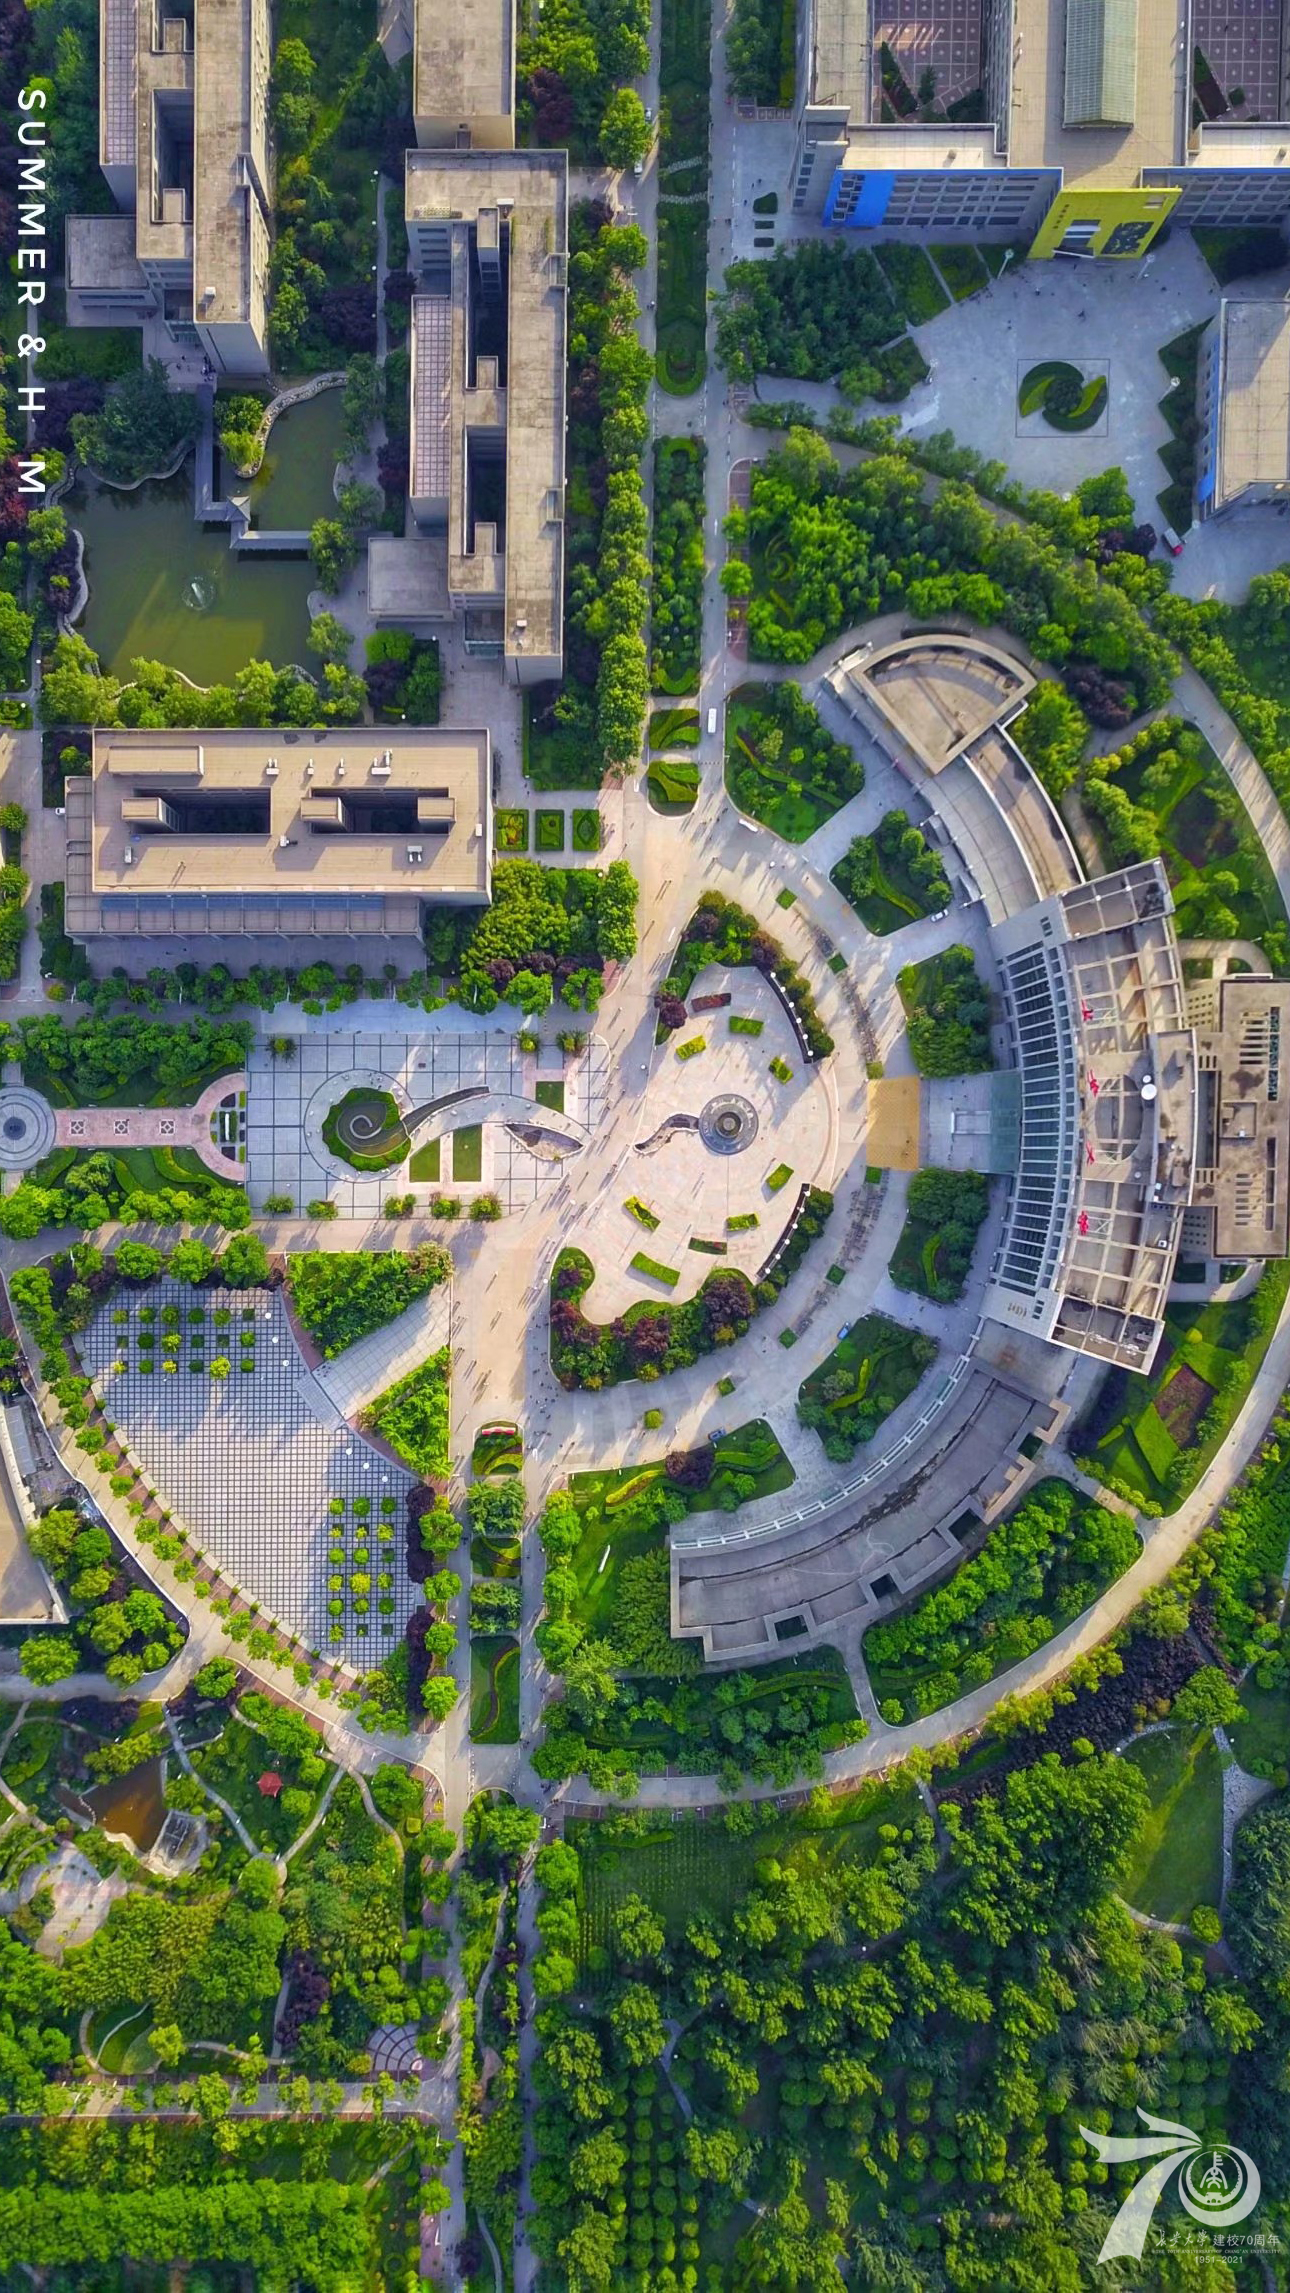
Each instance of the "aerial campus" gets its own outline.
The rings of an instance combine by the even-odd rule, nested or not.
[[[1290,2285],[1290,489],[1290,20],[1269,0],[342,0],[0,0],[0,2293],[825,2293],[1255,2292]]]

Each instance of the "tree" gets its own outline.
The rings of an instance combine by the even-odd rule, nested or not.
[[[195,434],[198,420],[197,402],[191,393],[170,391],[164,364],[153,357],[112,384],[100,413],[74,415],[69,426],[77,453],[100,474],[118,484],[127,484],[168,467]]]
[[[34,625],[32,617],[20,608],[15,598],[6,591],[0,589],[0,690],[24,691],[30,682],[30,654]]]
[[[601,119],[599,137],[601,155],[608,166],[621,170],[632,168],[648,151],[651,139],[651,130],[640,95],[630,88],[620,86],[610,97]]]
[[[215,1253],[205,1242],[195,1237],[187,1237],[176,1244],[170,1253],[167,1269],[171,1277],[194,1286],[202,1282],[212,1273],[216,1263]]]
[[[1012,728],[1014,738],[1051,797],[1058,799],[1074,780],[1090,727],[1081,709],[1061,685],[1049,680],[1035,685],[1025,710]]]
[[[503,1864],[518,1860],[537,1839],[539,1828],[539,1819],[535,1810],[519,1806],[506,1795],[498,1795],[490,1802],[482,1797],[475,1800],[468,1811],[466,1827],[467,1844],[474,1850]]]
[[[663,1949],[665,1937],[663,1924],[651,1907],[638,1895],[633,1894],[623,1898],[615,1913],[614,1924],[617,1947],[624,1958],[631,1960],[647,1960],[657,1958]]]
[[[177,2067],[186,2049],[186,2042],[182,2030],[176,2023],[155,2025],[149,2036],[149,2043],[160,2067],[173,2069]],[[189,2286],[192,2282],[190,2273]]]
[[[342,401],[343,434],[347,457],[352,462],[365,452],[371,427],[382,416],[384,404],[384,381],[375,359],[366,353],[357,353],[348,363]]]
[[[338,519],[323,517],[314,522],[309,535],[309,554],[321,587],[328,594],[336,594],[342,586],[346,575],[358,558],[358,542]]]
[[[951,1924],[1005,1948],[1015,1935],[1071,1929],[1114,1878],[1147,1810],[1148,1794],[1143,1774],[1131,1763],[1100,1755],[1068,1768],[1050,1753],[1030,1767],[1008,1773],[1000,1799],[985,1795],[974,1803],[969,1821],[955,1807],[947,1811],[953,1833],[952,1860],[961,1877],[946,1906]]]
[[[583,1721],[592,1726],[604,1718],[617,1699],[617,1687],[611,1654],[605,1643],[585,1638],[564,1667],[566,1694],[571,1707]]]
[[[306,642],[308,649],[326,663],[347,664],[353,640],[352,634],[332,612],[325,611],[312,618]]]
[[[198,1671],[194,1678],[193,1685],[198,1695],[210,1700],[224,1700],[232,1695],[237,1685],[239,1675],[237,1665],[227,1658],[217,1657],[208,1660]]]
[[[44,1634],[27,1639],[22,1645],[19,1652],[20,1668],[27,1679],[39,1686],[50,1686],[74,1674],[80,1667],[80,1656],[74,1642],[64,1636]]]
[[[609,2022],[625,2060],[633,2067],[640,2067],[659,2058],[666,2042],[666,2033],[656,1994],[641,1982],[624,1986],[609,2013]]]
[[[242,1234],[234,1237],[226,1246],[218,1262],[218,1272],[223,1283],[235,1288],[262,1285],[268,1279],[269,1263],[267,1251],[257,1236]]]
[[[118,1243],[115,1252],[116,1273],[125,1279],[141,1283],[153,1280],[160,1273],[163,1263],[162,1253],[151,1245],[126,1239]]]
[[[424,1789],[404,1766],[392,1762],[381,1764],[369,1780],[369,1787],[373,1801],[379,1811],[395,1828],[402,1829],[410,1820],[420,1817],[424,1799]]]
[[[439,1558],[443,1558],[456,1549],[462,1540],[462,1528],[446,1499],[440,1495],[420,1517],[419,1532],[422,1549]],[[478,1494],[473,1488],[470,1493],[472,1499]]]
[[[421,1691],[423,1707],[433,1722],[439,1723],[444,1720],[457,1702],[458,1689],[451,1675],[444,1673],[435,1673],[425,1680]]]
[[[1213,1665],[1202,1667],[1192,1675],[1174,1699],[1171,1715],[1173,1719],[1195,1724],[1204,1728],[1227,1727],[1245,1719],[1246,1712],[1235,1686],[1223,1671]]]

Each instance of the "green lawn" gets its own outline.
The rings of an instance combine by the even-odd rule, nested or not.
[[[893,241],[877,245],[874,252],[898,308],[909,325],[916,326],[928,322],[950,307],[950,300],[924,250],[914,244]]]
[[[955,301],[968,299],[988,285],[990,274],[980,254],[971,244],[946,244],[930,246],[930,256]]]
[[[815,710],[795,687],[750,683],[739,686],[728,698],[725,717],[725,780],[728,793],[739,809],[791,843],[803,843],[863,786],[863,773],[852,751],[831,737]],[[781,748],[778,756],[768,753],[768,744]]]
[[[565,1104],[565,1086],[563,1080],[549,1079],[538,1079],[535,1085],[535,1097],[538,1104],[552,1111],[563,1112]]]
[[[830,871],[830,881],[839,889],[870,930],[883,937],[949,905],[952,891],[939,859],[920,830],[898,812],[886,814],[874,836],[857,838]],[[922,871],[922,882],[911,873],[910,859],[916,859]],[[909,855],[901,849],[905,839],[917,842]]]
[[[1112,785],[1153,817],[1175,902],[1179,937],[1229,936],[1212,930],[1206,907],[1213,900],[1209,880],[1216,869],[1234,878],[1238,889],[1229,895],[1236,936],[1262,942],[1271,926],[1284,933],[1286,915],[1272,868],[1226,772],[1204,738],[1190,725],[1180,733],[1165,726],[1157,737],[1150,735],[1113,776]],[[1250,647],[1242,662],[1260,691],[1279,681],[1290,703],[1290,675],[1277,649]],[[1159,790],[1143,785],[1159,755],[1174,755],[1178,761]],[[1108,866],[1119,865],[1103,822],[1094,817],[1094,828]],[[1232,616],[1232,637],[1240,626],[1240,613]]]
[[[1274,1768],[1290,1768],[1290,1683],[1262,1690],[1250,1675],[1240,1684],[1239,1695],[1248,1717],[1227,1731],[1239,1765],[1256,1773],[1255,1762]]]
[[[732,1837],[717,1818],[681,1820],[649,1838],[620,1845],[598,1845],[598,1827],[593,1823],[571,1824],[568,1836],[584,1858],[585,1898],[581,1906],[581,1955],[585,1973],[589,1953],[608,1944],[615,1910],[627,1895],[640,1895],[661,1915],[669,1940],[677,1938],[700,1907],[720,1921],[727,1918],[753,1882],[758,1863],[770,1857],[800,1869],[840,1861],[867,1863],[874,1859],[879,1825],[892,1823],[902,1828],[911,1821],[919,1805],[913,1791],[872,1782],[833,1799],[820,1817],[804,1806],[743,1837]]]
[[[1129,1747],[1123,1755],[1141,1769],[1150,1790],[1151,1807],[1127,1865],[1120,1890],[1127,1901],[1157,1918],[1184,1923],[1199,1904],[1218,1906],[1222,1874],[1221,1770],[1218,1752],[1207,1731],[1189,1735],[1179,1728],[1171,1728]]]
[[[482,1176],[482,1125],[469,1125],[452,1132],[452,1155],[453,1177],[456,1182],[478,1182]]]
[[[1112,1368],[1079,1431],[1080,1447],[1095,1472],[1172,1513],[1209,1462],[1263,1358],[1290,1281],[1290,1266],[1278,1260],[1267,1267],[1259,1285],[1259,1313],[1252,1311],[1253,1299],[1205,1304],[1173,1303],[1166,1308],[1164,1333],[1149,1378]],[[1185,1470],[1173,1472],[1180,1452],[1187,1458]],[[1212,1417],[1206,1415],[1221,1395],[1224,1406]],[[1222,1382],[1231,1375],[1236,1381],[1224,1391]]]
[[[439,1183],[441,1175],[441,1140],[435,1137],[414,1150],[409,1163],[409,1177],[414,1181]]]
[[[583,1534],[572,1563],[580,1591],[575,1614],[593,1634],[608,1632],[614,1612],[618,1575],[626,1561],[658,1549],[666,1531],[645,1509],[631,1500],[676,1484],[669,1482],[663,1457],[652,1463],[574,1473],[568,1490],[583,1521]],[[712,1479],[703,1489],[685,1491],[690,1514],[717,1510],[720,1489],[732,1473],[747,1472],[754,1483],[750,1498],[763,1498],[789,1488],[795,1479],[793,1468],[764,1420],[754,1420],[723,1435],[716,1444],[716,1462]]]
[[[661,194],[657,209],[656,370],[660,386],[671,395],[686,396],[700,388],[706,369],[705,338],[707,309],[708,169],[711,64],[711,18],[707,0],[662,0],[659,37],[659,140],[656,158]],[[674,204],[674,199],[696,197],[695,205]]]
[[[474,1742],[514,1744],[519,1741],[519,1643],[511,1634],[472,1635],[470,1646],[470,1733]]]
[[[872,1439],[885,1419],[914,1391],[930,1364],[926,1352],[934,1359],[937,1345],[876,1312],[860,1319],[799,1387],[799,1413],[804,1423],[812,1424],[830,1457],[842,1462],[848,1460],[861,1443]]]

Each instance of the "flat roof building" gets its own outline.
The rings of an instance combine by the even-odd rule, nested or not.
[[[372,612],[406,620],[460,619],[466,653],[501,659],[509,682],[525,685],[560,676],[563,663],[563,634],[567,233],[567,158],[564,152],[457,150],[408,152],[405,201],[410,263],[419,284],[411,305],[410,533],[402,543],[381,537],[371,545]]]
[[[162,319],[176,342],[199,345],[218,372],[249,376],[268,372],[267,340],[271,199],[268,100],[271,53],[268,0],[174,0],[173,10],[136,0],[100,0],[100,163],[119,214],[68,218],[66,256],[69,316],[77,324]]]
[[[994,939],[1022,1085],[1020,1160],[984,1304],[986,1314],[1008,1326],[1126,1367],[1147,1370],[1156,1349],[1193,1179],[1195,1156],[1196,1048],[1188,1020],[1168,884],[1162,864],[1153,859],[1076,886],[996,925]]]
[[[96,730],[90,774],[67,781],[66,929],[77,940],[158,936],[419,938],[425,902],[482,906],[491,896],[491,744],[487,730],[368,729],[259,731],[221,728],[205,730]]]
[[[1031,254],[1138,255],[1167,219],[1191,226],[1279,222],[1290,212],[1290,138],[1281,6],[1232,22],[1217,0],[961,0],[952,13],[927,0],[897,9],[891,0],[807,0],[799,31],[799,127],[791,189],[792,206],[841,227],[1032,238]]]
[[[1201,518],[1290,492],[1290,312],[1282,300],[1225,300],[1207,329],[1202,346],[1197,385],[1198,444],[1196,507]]]
[[[1186,1013],[1196,1035],[1198,1095],[1195,1185],[1184,1223],[1184,1248],[1213,1260],[1260,1259],[1290,1255],[1290,1091],[1282,1087],[1283,1044],[1290,1055],[1290,983],[1243,974],[1192,984]]]
[[[436,0],[415,0],[412,39],[413,65],[413,106],[417,143],[424,148],[456,148],[511,149],[515,141],[515,0],[472,0],[458,12]]]

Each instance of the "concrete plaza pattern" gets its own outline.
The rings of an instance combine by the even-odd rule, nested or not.
[[[369,1670],[397,1645],[416,1600],[404,1563],[404,1522],[412,1475],[352,1431],[300,1354],[279,1291],[201,1290],[165,1279],[141,1293],[117,1292],[84,1334],[82,1356],[132,1457],[160,1498],[225,1577],[309,1647]],[[358,1614],[346,1586],[355,1569],[372,1577],[368,1614]],[[163,1339],[173,1330],[180,1338],[174,1373],[163,1371]],[[213,1379],[209,1363],[222,1355],[232,1362],[227,1379]],[[366,1524],[370,1562],[355,1560]],[[179,1323],[167,1326],[160,1317],[167,1305],[179,1310]],[[347,1590],[328,1590],[328,1576],[340,1574]],[[332,1546],[346,1548],[343,1564],[329,1561]],[[339,1596],[345,1612],[333,1619],[328,1603]],[[335,1498],[344,1504],[340,1517],[328,1509]],[[379,1538],[380,1524],[393,1528],[393,1538]],[[244,1352],[255,1361],[251,1371],[240,1366]],[[140,1319],[147,1308],[157,1311],[154,1323]]]
[[[404,1113],[455,1093],[472,1093],[417,1126],[411,1151],[458,1128],[484,1124],[484,1169],[468,1186],[499,1192],[507,1210],[519,1209],[560,1182],[560,1141],[578,1151],[603,1117],[608,1095],[608,1061],[604,1043],[592,1035],[579,1055],[566,1058],[551,1046],[535,1054],[520,1050],[514,1013],[509,1026],[484,1033],[462,1029],[448,1011],[433,1031],[410,1034],[311,1034],[300,1040],[293,1058],[274,1057],[267,1044],[258,1045],[248,1061],[247,1178],[251,1201],[259,1209],[272,1194],[289,1194],[301,1209],[309,1199],[331,1200],[342,1218],[379,1216],[387,1194],[409,1189],[460,1191],[449,1148],[442,1149],[439,1179],[416,1181],[408,1159],[375,1173],[359,1173],[325,1145],[321,1128],[328,1110],[356,1085],[388,1091]],[[568,1121],[535,1101],[538,1079],[563,1079]],[[531,1151],[515,1133],[516,1126],[545,1130],[555,1142],[549,1152]]]

